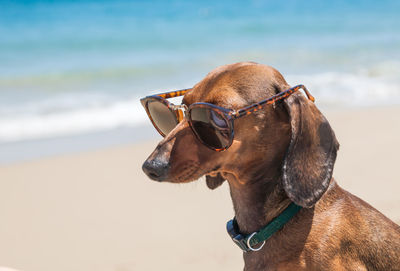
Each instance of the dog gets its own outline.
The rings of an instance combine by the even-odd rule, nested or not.
[[[341,188],[332,176],[339,144],[329,123],[310,99],[297,92],[271,105],[260,106],[258,111],[234,120],[234,137],[231,146],[223,151],[216,151],[208,147],[195,137],[187,118],[183,118],[165,137],[143,164],[143,170],[153,180],[175,183],[183,183],[196,180],[205,175],[207,186],[214,190],[224,182],[228,182],[235,212],[235,228],[243,237],[259,231],[271,223],[293,204],[299,207],[294,215],[261,244],[253,247],[249,243],[243,254],[246,271],[259,270],[400,270],[400,227],[364,201]],[[184,94],[183,103],[186,108],[195,103],[204,102],[233,110],[245,107],[278,94],[290,88],[282,75],[272,67],[250,62],[243,62],[219,67],[212,71],[200,82]]]

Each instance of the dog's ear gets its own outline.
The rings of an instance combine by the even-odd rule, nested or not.
[[[220,186],[225,180],[218,172],[217,176],[214,176],[206,175],[206,183],[208,188],[213,190]]]
[[[287,151],[283,166],[283,187],[290,199],[297,204],[304,207],[312,207],[321,197],[328,187],[331,179],[334,165],[339,144],[336,139],[335,135],[328,122],[316,107],[313,102],[307,99],[300,93],[296,93],[287,98],[284,103],[289,114],[291,127],[291,137],[290,144]]]

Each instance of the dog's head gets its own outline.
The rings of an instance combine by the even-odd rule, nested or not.
[[[267,181],[279,180],[291,200],[304,207],[313,206],[326,190],[330,181],[338,147],[334,133],[329,124],[313,103],[298,92],[274,106],[267,105],[261,110],[253,114],[239,118],[234,121],[234,139],[232,145],[223,152],[214,151],[198,141],[185,119],[179,123],[159,144],[143,165],[143,169],[150,178],[159,181],[179,183],[193,181],[205,175],[208,187],[213,189],[219,186],[225,179],[229,180],[231,185],[242,186],[261,178]],[[198,102],[206,102],[230,109],[238,109],[272,96],[290,87],[279,72],[270,67],[253,63],[239,63],[220,67],[214,70],[184,96],[183,103],[187,105]]]

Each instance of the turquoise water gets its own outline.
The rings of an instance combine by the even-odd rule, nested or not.
[[[134,127],[147,121],[137,99],[158,90],[190,87],[211,70],[219,65],[241,61],[254,61],[271,65],[281,71],[291,84],[304,83],[312,92],[321,107],[332,108],[400,104],[400,1],[178,1],[0,1],[0,142],[8,142],[108,130],[120,127]]]

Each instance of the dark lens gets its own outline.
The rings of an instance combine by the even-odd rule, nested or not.
[[[228,146],[230,142],[230,135],[231,137],[230,127],[227,122],[223,115],[217,111],[210,108],[195,107],[191,109],[190,114],[191,121],[192,127],[194,131],[201,141],[205,144],[211,147],[216,149],[220,149],[224,148]]]
[[[151,117],[155,125],[164,135],[166,135],[175,128],[175,127],[178,123],[178,122],[175,115],[166,105],[161,102],[156,100],[153,100],[148,102],[147,106]]]

